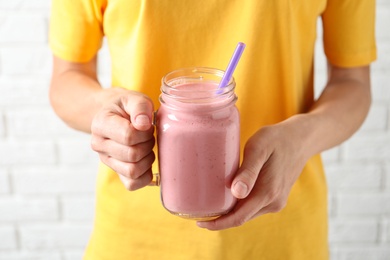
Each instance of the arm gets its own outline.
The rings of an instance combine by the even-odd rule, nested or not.
[[[96,57],[85,63],[79,63],[69,62],[54,56],[52,78],[50,88],[50,101],[54,110],[62,120],[75,129],[92,133],[92,148],[97,151],[102,162],[116,171],[127,189],[134,190],[149,184],[152,177],[151,166],[155,158],[152,150],[154,143],[153,128],[151,124],[153,105],[148,97],[140,93],[120,88],[103,89],[97,80],[96,67]]]
[[[313,106],[307,116],[312,121],[308,126],[319,126],[311,129],[305,133],[308,137],[306,145],[308,149],[309,156],[316,154],[335,146],[346,140],[356,132],[362,124],[368,113],[371,103],[370,74],[370,70],[369,66],[352,68],[339,68],[328,64],[328,80],[327,85],[320,97]]]
[[[362,124],[368,112],[371,103],[369,67],[341,68],[329,65],[329,75],[327,84],[321,96],[307,113],[296,115],[278,124],[265,127],[256,132],[248,141],[245,147],[243,162],[232,184],[232,192],[239,200],[232,212],[218,219],[208,222],[199,222],[198,226],[214,230],[219,230],[241,225],[246,222],[265,213],[281,211],[286,204],[291,188],[299,176],[307,160],[314,155],[339,144],[350,137]]]
[[[68,62],[54,56],[53,59],[53,69],[49,95],[52,107],[59,117],[72,128],[86,132],[90,132],[92,120],[94,116],[103,104],[103,97],[105,94],[109,95],[109,93],[102,94],[98,94],[103,91],[97,79],[96,68],[96,57],[86,63],[78,63]]]

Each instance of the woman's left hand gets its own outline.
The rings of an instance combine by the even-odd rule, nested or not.
[[[206,228],[210,230],[220,230],[240,226],[248,221],[267,213],[276,212],[281,211],[286,205],[289,194],[292,187],[302,171],[307,159],[305,155],[304,146],[304,137],[301,130],[300,115],[291,118],[281,123],[261,128],[247,141],[244,151],[244,158],[241,166],[232,182],[232,192],[235,197],[239,199],[237,203],[231,212],[215,220],[202,222],[197,223],[199,227]]]

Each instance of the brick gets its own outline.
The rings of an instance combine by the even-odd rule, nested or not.
[[[16,165],[14,164],[23,165],[50,164],[52,164],[55,162],[55,150],[54,145],[52,141],[33,139],[35,140],[12,140],[0,141],[0,166],[5,165]]]
[[[105,39],[104,37],[102,46],[100,49],[98,53],[98,74],[100,75],[104,75],[111,76],[111,58],[108,43],[106,37]]]
[[[25,13],[21,14],[17,13],[11,13],[13,14],[0,18],[2,21],[0,24],[0,44],[3,43],[43,43],[47,42],[47,33],[45,18],[41,15]]]
[[[89,194],[95,190],[96,175],[97,169],[92,167],[79,167],[75,168],[67,167],[26,167],[20,168],[21,167],[13,169],[13,177],[14,189],[16,193],[29,195],[32,194],[38,195],[45,194],[76,194],[85,193]]]
[[[20,8],[26,10],[41,10],[50,11],[51,1],[49,0],[32,0],[34,1],[28,0],[23,0]]]
[[[340,147],[336,147],[325,151],[321,154],[323,162],[327,165],[328,164],[334,163],[338,161],[340,156]]]
[[[15,227],[5,226],[0,226],[0,235],[1,241],[0,246],[0,250],[5,250],[16,249],[17,247],[17,241],[16,232],[14,228]]]
[[[8,174],[6,170],[7,169],[1,169],[0,167],[0,195],[3,194],[7,194],[9,193],[11,189],[10,188],[10,183]]]
[[[53,198],[30,198],[26,199],[20,198],[9,198],[5,197],[0,199],[0,221],[4,222],[25,221],[43,221],[56,220],[59,218],[58,205],[57,200]]]
[[[334,220],[330,221],[329,226],[329,239],[330,243],[361,242],[367,243],[370,242],[375,242],[377,238],[378,234],[378,226],[376,220],[359,220],[343,219]]]
[[[385,247],[387,246],[381,247],[382,246],[370,247],[364,246],[362,247],[357,247],[353,248],[341,249],[339,253],[340,255],[340,260],[389,260],[390,258],[390,247]]]
[[[390,132],[390,109],[389,107],[388,114],[388,119],[387,120],[388,124],[387,129],[389,134]]]
[[[322,19],[319,17],[317,20],[317,24],[316,28],[317,32],[317,39],[322,39],[323,37],[323,30]]]
[[[104,37],[102,46],[100,49],[98,53],[98,64],[97,62],[98,68],[98,79],[100,83],[103,87],[110,87],[112,86],[111,81],[112,83],[111,59],[110,52],[107,39],[105,38]]]
[[[361,131],[385,131],[387,127],[388,120],[387,105],[385,104],[376,104],[374,103],[371,107],[368,115],[360,130]]]
[[[4,117],[2,113],[0,113],[0,138],[4,138],[5,136],[5,122]]]
[[[372,65],[372,71],[377,72],[381,71],[385,73],[390,66],[390,58],[388,54],[390,51],[390,46],[387,41],[377,41],[377,59]]]
[[[0,103],[2,107],[9,108],[18,108],[22,106],[28,106],[31,110],[31,106],[42,105],[49,106],[48,91],[49,81],[49,77],[32,76],[14,77],[10,77],[2,76],[0,79],[0,89],[1,93],[0,98]]]
[[[0,0],[0,9],[3,10],[15,9],[21,4],[19,3],[23,0],[6,1],[8,0]]]
[[[324,89],[325,86],[327,81],[327,73],[323,71],[319,71],[315,73],[314,85],[315,87],[315,98],[318,99]]]
[[[335,217],[336,213],[336,205],[335,200],[336,200],[334,196],[330,191],[328,194],[328,216],[331,218]]]
[[[84,253],[84,251],[83,250],[75,251],[71,251],[70,253],[68,249],[65,253],[64,251],[64,260],[70,260],[79,259],[83,259]]]
[[[376,11],[376,37],[380,43],[382,38],[384,41],[388,41],[389,38],[390,40],[390,32],[388,29],[389,20],[390,14],[390,7],[388,6],[382,5],[380,9],[379,6]]]
[[[95,165],[99,162],[98,154],[91,149],[90,142],[90,135],[83,135],[84,138],[72,139],[64,140],[66,139],[61,139],[58,143],[59,153],[59,157],[60,163],[68,164]]]
[[[338,253],[339,253],[337,248],[331,245],[329,247],[329,252],[330,258],[328,259],[333,260],[339,260]]]
[[[48,252],[41,252],[25,251],[21,251],[13,252],[5,251],[1,252],[0,250],[0,260],[62,260],[60,252],[54,252],[56,251]]]
[[[333,164],[329,166],[326,166],[326,172],[328,183],[329,188],[333,190],[341,190],[339,189],[348,190],[378,190],[381,188],[382,174],[380,165],[374,164],[347,164]]]
[[[64,252],[64,260],[69,260],[82,259],[84,255],[84,250],[77,250],[79,251],[71,250],[66,250],[68,251]]]
[[[46,107],[40,108],[38,107],[34,109],[14,109],[6,113],[6,120],[8,128],[8,132],[13,134],[11,136],[18,137],[27,137],[32,138],[41,137],[52,137],[65,136],[76,137],[82,134],[74,130],[69,127],[62,121],[58,117],[50,107]]]
[[[389,4],[388,0],[376,0],[378,10],[380,8],[390,8],[390,4]]]
[[[382,101],[389,102],[390,100],[390,89],[388,85],[388,74],[389,73],[380,71],[376,73],[373,75],[371,83],[372,87],[372,97],[374,101],[375,102]]]
[[[374,192],[370,193],[358,192],[360,193],[340,194],[338,197],[337,209],[337,213],[341,216],[377,216],[383,214],[390,214],[390,192]]]
[[[380,133],[374,134],[362,133],[360,132],[346,142],[346,159],[351,160],[368,161],[372,161],[376,162],[386,160],[390,160],[390,133]]]
[[[322,92],[326,84],[327,80],[327,61],[326,57],[324,53],[322,39],[320,38],[316,40],[315,49],[315,60],[314,58],[315,63],[314,67],[315,69],[314,78],[315,98],[318,98]],[[316,34],[320,37],[322,37],[322,27],[321,26],[317,28],[320,28],[320,32]]]
[[[63,220],[67,221],[87,221],[90,223],[92,223],[94,215],[94,211],[95,201],[93,198],[89,197],[85,197],[77,196],[78,197],[71,198],[67,197],[62,199],[61,203],[62,207]]]
[[[318,72],[325,72],[326,74],[327,68],[327,59],[324,52],[322,39],[320,38],[318,38],[315,44],[315,71]],[[322,36],[322,32],[318,32],[320,33],[316,33],[321,37]],[[320,29],[323,27],[319,27]]]
[[[107,88],[112,86],[111,82],[112,80],[111,76],[106,74],[100,74],[99,73],[98,78],[100,84],[103,88]]]
[[[0,49],[1,62],[0,66],[2,74],[7,75],[22,76],[33,74],[51,76],[52,56],[50,51],[48,47],[42,45],[27,47],[5,47]]]
[[[381,231],[380,242],[384,244],[388,244],[390,250],[390,215],[388,215],[387,218],[383,217],[381,221]]]
[[[384,175],[385,183],[385,190],[388,192],[390,192],[390,163],[389,163],[385,165],[385,171]]]
[[[21,247],[24,249],[35,250],[58,249],[84,249],[88,241],[90,234],[92,230],[91,225],[85,223],[84,225],[72,223],[73,224],[52,224],[40,225],[28,226],[24,225],[20,227],[20,233]]]

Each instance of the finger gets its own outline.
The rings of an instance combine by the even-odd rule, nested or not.
[[[260,150],[256,147],[250,145],[245,146],[243,162],[241,166],[232,182],[232,193],[236,198],[241,199],[246,198],[253,188],[254,185],[263,166],[267,160],[269,156],[264,151]]]
[[[283,209],[284,209],[286,205],[286,201],[284,201],[280,200],[272,203],[266,206],[261,209],[248,220],[250,220],[258,217],[265,214],[271,213],[275,213],[279,212]]]
[[[148,185],[149,185],[153,178],[152,171],[150,168],[149,170],[139,177],[140,178],[134,179],[128,178],[122,175],[118,175],[121,181],[127,190],[132,191],[139,189]]]
[[[105,154],[99,154],[100,158],[101,161],[105,164],[111,168],[117,173],[127,178],[133,179],[137,179],[150,169],[155,159],[155,155],[153,151],[150,152],[150,153],[139,161],[135,163],[124,162],[117,159],[109,156]]]
[[[118,160],[124,162],[136,163],[149,154],[152,150],[155,144],[155,140],[153,136],[153,138],[145,142],[129,146],[118,143],[112,140],[97,137],[92,138],[91,143],[92,149],[97,152],[105,154]]]
[[[217,219],[210,221],[198,221],[197,224],[199,227],[204,228],[211,230],[222,230],[226,229],[240,226],[253,219],[265,214],[270,213],[280,212],[286,205],[285,201],[278,201],[273,203],[272,203],[263,207],[256,204],[255,205],[251,203],[251,205],[247,204],[244,202],[240,203],[240,205],[237,205],[233,211]]]
[[[262,207],[262,206],[258,204],[255,200],[250,200],[244,199],[246,200],[240,200],[236,205],[232,211],[227,214],[220,217],[214,220],[208,221],[198,221],[197,224],[199,227],[204,228],[211,230],[221,230],[229,228],[241,226],[252,218]]]
[[[94,119],[91,129],[92,134],[93,142],[99,146],[103,139],[110,139],[121,144],[130,146],[135,144],[142,143],[154,138],[153,135],[154,130],[151,126],[147,131],[139,131],[131,124],[129,120],[119,115],[110,112],[106,113],[103,112]]]
[[[142,131],[146,131],[152,127],[153,110],[153,104],[149,97],[140,93],[136,93],[134,94],[128,97],[128,98],[124,104],[124,109],[130,116],[131,122],[136,129]]]
[[[276,212],[285,206],[283,198],[280,193],[278,187],[269,186],[265,185],[262,179],[258,178],[254,187],[252,191],[248,197],[244,199],[238,201],[232,211],[225,215],[215,220],[206,222],[199,222],[198,225],[199,227],[206,228],[210,230],[220,230],[240,226],[252,219],[263,214],[271,212]]]

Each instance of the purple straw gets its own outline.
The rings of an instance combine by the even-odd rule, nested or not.
[[[239,42],[227,67],[225,73],[220,82],[218,88],[219,91],[223,88],[227,86],[232,76],[237,65],[244,50],[246,45],[244,43],[240,42]]]

